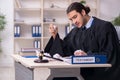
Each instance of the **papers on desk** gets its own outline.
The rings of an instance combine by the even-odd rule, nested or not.
[[[54,59],[56,60],[65,62],[71,64],[103,64],[107,63],[107,60],[106,55],[96,55],[82,56],[75,56],[63,57],[58,54],[53,55],[53,57],[50,57],[52,56],[48,53],[44,53],[44,58],[42,59],[46,59],[50,61]]]

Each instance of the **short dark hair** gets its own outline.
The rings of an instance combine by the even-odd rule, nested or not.
[[[82,9],[84,9],[87,15],[90,11],[90,9],[87,5],[86,7],[82,4],[79,2],[74,2],[70,4],[66,11],[67,13],[67,14],[72,11],[75,10],[80,13],[81,13]]]

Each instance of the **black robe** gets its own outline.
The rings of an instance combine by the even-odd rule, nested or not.
[[[103,54],[107,55],[107,62],[113,65],[109,68],[82,68],[81,71],[82,76],[86,79],[84,80],[120,80],[120,53],[119,40],[116,31],[114,27],[110,22],[104,21],[94,17],[94,19],[90,28],[84,30],[83,28],[76,28],[78,27],[73,28],[69,34],[62,40],[60,38],[58,33],[55,39],[52,38],[52,36],[48,43],[45,49],[45,52],[47,52],[54,56],[55,53],[59,53],[62,56],[68,56],[73,55],[74,51],[78,50],[80,49],[84,51],[89,55],[96,55],[94,54],[100,55],[98,54]]]

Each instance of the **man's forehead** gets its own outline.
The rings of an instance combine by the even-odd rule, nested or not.
[[[71,18],[78,13],[74,10],[68,13],[68,17]]]

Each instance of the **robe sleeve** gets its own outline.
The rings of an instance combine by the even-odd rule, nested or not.
[[[54,37],[51,37],[46,46],[44,50],[45,52],[50,53],[51,57],[52,56],[57,53],[59,53],[62,57],[63,55],[62,44],[62,40],[60,39],[59,34],[57,34],[55,39],[52,38]]]
[[[61,38],[60,40],[59,34],[57,34],[55,39],[52,38],[54,37],[51,37],[46,46],[44,50],[45,52],[50,53],[51,57],[52,56],[57,53],[64,57],[66,56],[70,56],[73,55],[73,51],[74,52],[72,48],[69,46],[71,46],[69,40],[70,42],[70,38],[71,34],[70,32],[63,40]]]

